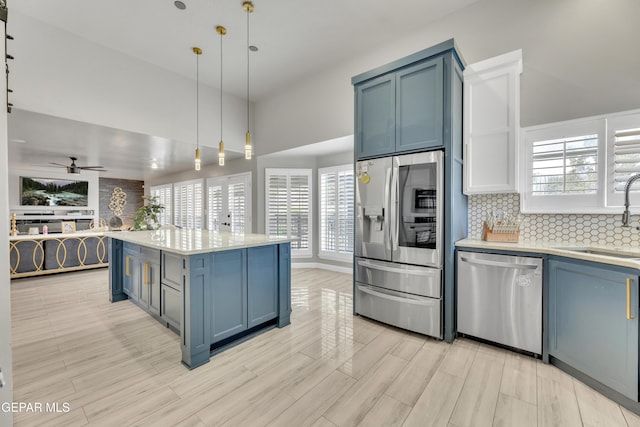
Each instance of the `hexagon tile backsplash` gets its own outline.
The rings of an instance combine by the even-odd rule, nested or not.
[[[635,225],[628,228],[621,227],[621,213],[615,215],[605,214],[523,214],[525,220],[521,228],[520,241],[565,241],[588,245],[613,245],[640,246],[640,231],[636,230]],[[483,221],[487,218],[489,211],[498,211],[516,216],[519,212],[520,196],[516,193],[511,194],[471,195],[468,199],[468,237],[480,239]]]

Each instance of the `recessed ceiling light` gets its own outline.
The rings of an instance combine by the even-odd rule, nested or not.
[[[174,4],[178,9],[182,10],[185,10],[186,8],[186,4],[184,2],[177,0],[175,2],[174,0]]]
[[[249,48],[250,51],[252,52],[256,52],[258,51],[258,47],[254,45],[250,45]]]
[[[158,165],[155,161],[151,163],[151,169],[158,169]]]
[[[11,139],[11,142],[15,143],[19,143],[22,144],[26,143],[26,140],[20,139]]]

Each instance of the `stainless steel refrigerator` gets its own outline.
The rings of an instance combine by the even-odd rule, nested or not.
[[[355,276],[355,313],[402,328],[442,339],[442,298],[443,192],[443,151],[433,151],[360,161],[356,163],[356,213]]]

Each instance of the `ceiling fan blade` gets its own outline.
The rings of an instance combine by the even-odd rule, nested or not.
[[[97,171],[106,171],[104,172],[108,171],[102,167],[78,167],[78,169],[86,170]]]
[[[53,165],[61,167],[65,167],[65,168],[69,166],[67,165],[60,164],[58,163],[50,162],[51,165]]]

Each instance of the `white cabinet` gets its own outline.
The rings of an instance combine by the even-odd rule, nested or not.
[[[518,162],[520,91],[520,75],[522,71],[522,51],[518,50],[470,65],[464,70],[464,194],[506,193],[518,191]]]

